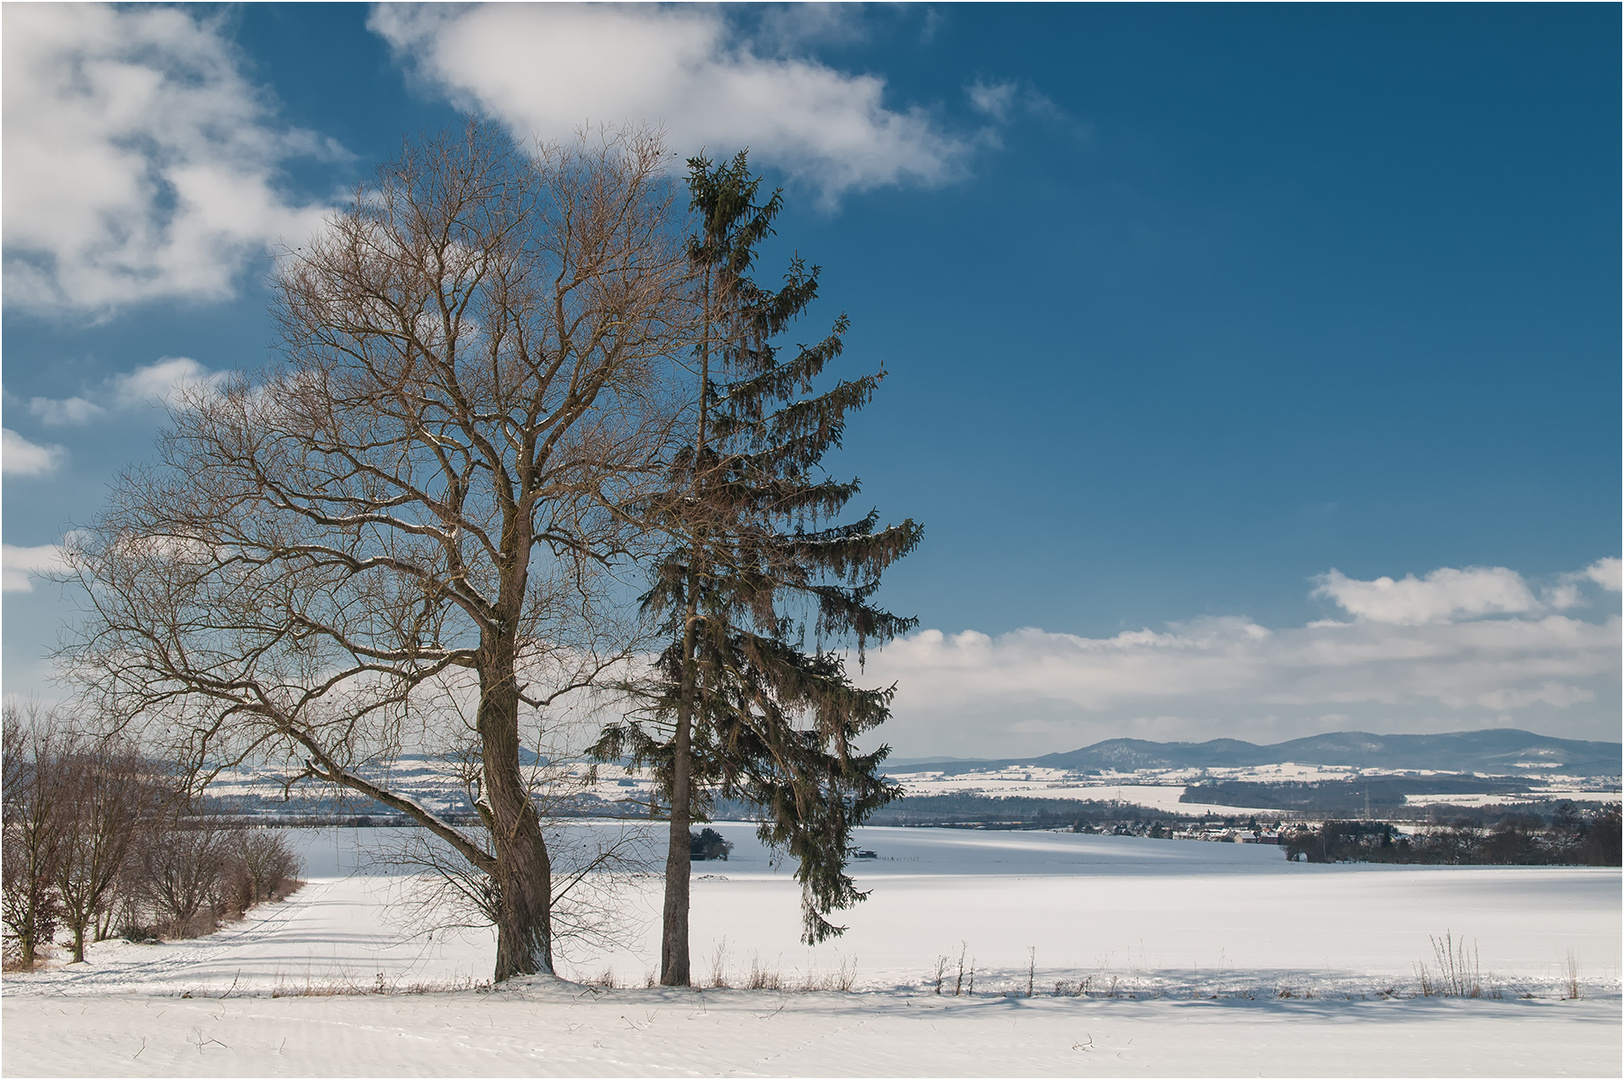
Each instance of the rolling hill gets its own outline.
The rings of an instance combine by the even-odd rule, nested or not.
[[[1288,763],[1390,770],[1428,770],[1495,775],[1532,776],[1557,774],[1571,776],[1616,776],[1624,771],[1624,743],[1558,739],[1516,729],[1490,729],[1425,735],[1381,735],[1364,732],[1333,732],[1264,746],[1236,739],[1217,739],[1198,743],[1111,739],[1072,751],[1027,758],[977,761],[949,760],[893,766],[890,772],[969,772],[1014,765],[1037,766],[1089,772],[1193,768],[1252,767]]]

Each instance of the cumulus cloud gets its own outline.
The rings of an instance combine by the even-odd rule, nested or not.
[[[1300,706],[1370,703],[1393,705],[1428,702],[1458,709],[1487,694],[1533,680],[1540,692],[1527,698],[1561,706],[1590,698],[1554,688],[1551,677],[1588,678],[1616,669],[1620,639],[1618,620],[1595,624],[1555,615],[1536,620],[1506,619],[1407,627],[1369,622],[1323,623],[1275,632],[1244,619],[1214,619],[1161,631],[1140,630],[1097,639],[1025,629],[994,638],[971,631],[949,636],[931,629],[886,646],[875,668],[880,677],[902,679],[910,699],[947,703],[973,684],[978,693],[1013,700],[1037,697],[1058,698],[1088,710],[1179,699]]]
[[[118,407],[126,409],[152,405],[172,406],[183,395],[190,393],[208,393],[218,387],[228,376],[224,373],[211,371],[195,360],[187,357],[167,357],[123,375],[115,376],[111,381],[113,398]]]
[[[953,135],[919,107],[896,109],[885,104],[885,81],[876,75],[843,73],[801,54],[782,36],[793,23],[769,20],[763,25],[777,40],[747,40],[721,9],[694,5],[650,6],[492,4],[484,6],[386,5],[375,8],[369,24],[425,78],[445,91],[458,106],[498,118],[522,137],[567,138],[584,122],[664,125],[672,147],[686,155],[707,147],[714,156],[744,147],[836,199],[842,192],[884,185],[941,183],[958,171],[973,142]],[[815,32],[828,34],[823,20]]]
[[[1605,591],[1617,592],[1621,590],[1621,559],[1608,557],[1601,559],[1580,571],[1559,575],[1556,582],[1543,590],[1542,599],[1550,607],[1559,611],[1580,606],[1588,602],[1585,594],[1587,586],[1598,586]]]
[[[1540,605],[1519,573],[1502,567],[1471,568],[1462,569],[1438,568],[1419,580],[1411,574],[1400,580],[1383,576],[1368,582],[1349,578],[1334,569],[1317,579],[1314,595],[1329,598],[1358,619],[1401,625],[1418,625],[1463,617],[1530,612]]]
[[[1581,572],[1584,577],[1605,589],[1614,592],[1624,591],[1624,560],[1614,557],[1609,557],[1598,560]]]
[[[6,8],[3,47],[5,299],[32,309],[101,313],[123,304],[161,298],[216,299],[231,295],[233,279],[249,257],[281,239],[293,244],[320,225],[323,209],[293,202],[276,186],[279,163],[294,154],[337,152],[309,133],[279,129],[263,93],[242,76],[236,51],[214,24],[177,7],[26,4]]]
[[[65,565],[60,545],[48,545],[24,547],[5,544],[0,546],[0,592],[32,592],[32,576],[63,569]]]
[[[38,476],[50,473],[60,464],[65,455],[64,447],[56,445],[40,445],[31,442],[11,429],[0,429],[0,468],[5,475],[26,476]]]
[[[1029,629],[996,636],[923,630],[871,654],[864,680],[898,685],[894,720],[886,736],[906,752],[1008,756],[1064,750],[1112,736],[1201,739],[1229,736],[1279,739],[1364,725],[1377,730],[1441,730],[1524,723],[1537,716],[1593,738],[1616,738],[1621,632],[1618,615],[1597,623],[1541,610],[1524,584],[1488,572],[1456,571],[1420,578],[1421,589],[1360,589],[1376,583],[1327,578],[1358,618],[1274,630],[1242,617],[1213,618],[1096,638]]]

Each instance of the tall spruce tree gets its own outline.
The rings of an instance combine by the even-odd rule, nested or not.
[[[843,314],[823,340],[780,353],[779,336],[817,297],[819,269],[795,258],[778,290],[757,285],[749,273],[781,207],[781,192],[758,203],[759,184],[742,153],[726,163],[690,158],[689,186],[700,226],[689,247],[700,319],[695,362],[697,390],[693,441],[674,457],[666,490],[643,506],[645,515],[671,541],[643,603],[665,620],[671,640],[660,656],[644,710],[606,728],[595,749],[602,759],[627,758],[652,767],[671,811],[662,944],[662,984],[689,984],[690,825],[724,795],[759,807],[761,840],[794,858],[803,892],[804,940],[811,945],[843,931],[825,917],[864,898],[845,871],[852,828],[901,791],[878,771],[889,747],[859,753],[853,740],[887,718],[894,688],[863,689],[850,682],[840,645],[884,642],[915,624],[872,603],[882,570],[917,546],[922,530],[912,520],[880,528],[876,511],[848,524],[832,523],[859,489],[857,480],[831,480],[821,470],[822,457],[841,443],[847,415],[869,401],[884,371],[814,389],[826,366],[840,354],[847,321]]]

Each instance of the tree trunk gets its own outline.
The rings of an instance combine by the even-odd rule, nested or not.
[[[72,928],[74,936],[73,941],[71,963],[82,963],[85,959],[84,953],[85,945],[85,926],[83,922],[75,922]]]
[[[482,741],[485,795],[490,807],[492,839],[497,872],[492,883],[496,891],[497,956],[494,977],[495,982],[530,974],[553,974],[550,915],[551,899],[551,865],[540,823],[521,770],[518,733],[519,700],[511,644],[501,644],[489,665],[481,668],[481,696],[478,726]]]
[[[691,758],[690,750],[691,718],[686,708],[679,714],[675,734],[668,850],[663,911],[661,985],[690,986],[689,914],[691,862],[690,834]]]
[[[686,986],[691,985],[689,917],[691,872],[691,849],[690,845],[692,764],[691,739],[697,673],[695,660],[697,603],[694,582],[690,580],[688,611],[684,640],[682,695],[674,731],[669,837],[663,909],[661,985]]]
[[[691,877],[692,729],[698,682],[697,647],[698,606],[703,544],[703,526],[694,531],[686,591],[680,698],[673,736],[673,753],[667,861],[662,924],[661,985],[686,986],[691,984],[689,917]],[[703,283],[704,322],[700,351],[699,394],[694,448],[696,466],[703,467],[707,445],[708,410],[710,406],[709,361],[711,321],[712,272],[707,268]],[[693,477],[691,492],[698,501],[702,485],[698,474]]]

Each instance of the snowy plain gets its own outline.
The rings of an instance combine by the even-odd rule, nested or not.
[[[560,980],[537,980],[490,991],[491,934],[404,926],[398,901],[412,881],[370,861],[364,851],[391,842],[391,830],[298,830],[291,835],[305,848],[308,887],[205,940],[152,946],[109,941],[92,949],[89,964],[4,979],[4,1075],[1061,1075],[1618,1075],[1620,1068],[1620,871],[1582,868],[1323,866],[1288,863],[1275,847],[1035,832],[870,828],[857,841],[878,855],[852,867],[870,899],[845,915],[847,934],[815,949],[799,944],[799,891],[785,865],[772,866],[747,824],[718,825],[735,848],[729,861],[695,864],[693,950],[696,980],[746,985],[753,969],[792,985],[850,978],[851,992],[643,989],[657,959],[658,876],[632,879],[622,907],[626,938],[608,947],[561,942]],[[1432,941],[1447,934],[1477,957],[1483,998],[1417,998],[1418,964],[1436,967]],[[1581,1000],[1565,999],[1570,956],[1581,983]],[[961,954],[974,991],[954,996]],[[943,993],[936,993],[936,969],[945,956]]]
[[[1173,815],[1271,816],[1255,807],[1181,802],[1189,784],[1218,781],[1279,782],[1349,781],[1367,777],[1432,775],[1434,770],[1404,771],[1285,763],[1255,766],[1198,768],[1149,768],[1120,772],[1100,772],[1037,766],[891,767],[888,772],[913,796],[960,795],[1085,800],[1131,804]],[[1508,805],[1564,799],[1589,803],[1618,802],[1622,795],[1617,777],[1547,775],[1523,794],[1489,793],[1413,794],[1404,800],[1414,806],[1444,802],[1464,806]],[[461,780],[442,763],[416,756],[396,764],[389,781],[421,804],[450,814],[471,812]],[[647,804],[655,788],[649,771],[576,766],[568,768],[560,779],[578,792],[609,803]],[[210,786],[212,795],[241,802],[246,812],[286,811],[280,780],[274,773],[239,770],[224,775]]]

